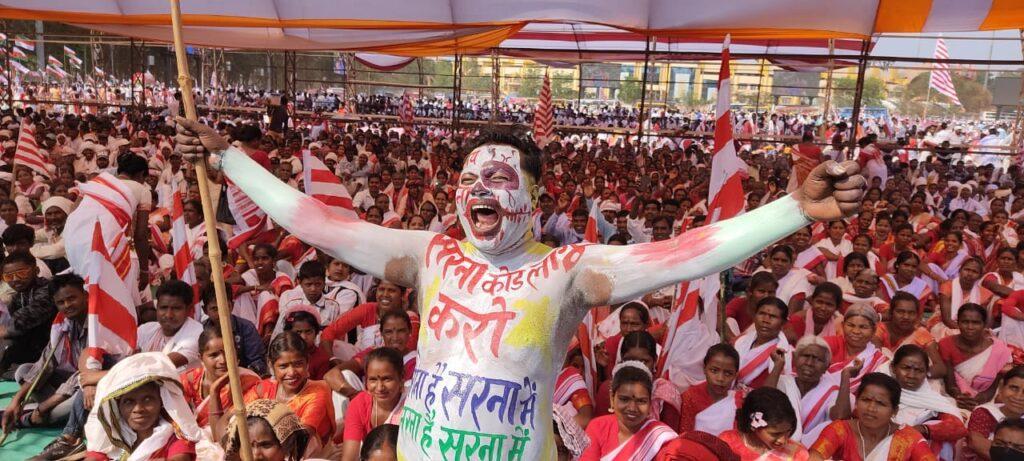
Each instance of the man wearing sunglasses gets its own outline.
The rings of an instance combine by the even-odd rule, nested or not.
[[[8,307],[11,321],[5,326],[0,324],[0,379],[11,380],[17,365],[36,361],[49,340],[49,328],[57,312],[48,285],[48,281],[38,276],[36,258],[27,252],[20,251],[9,254],[0,265],[0,276],[14,291]]]

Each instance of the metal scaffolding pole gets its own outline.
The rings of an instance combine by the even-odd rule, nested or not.
[[[638,119],[637,142],[639,143],[643,136],[645,116],[646,114],[646,103],[647,83],[650,60],[650,48],[652,37],[648,37],[645,42],[644,65],[642,75],[641,92],[641,96]]]
[[[134,38],[130,39],[129,52],[129,65],[128,74],[129,78],[130,98],[133,108],[136,108],[136,97],[134,73],[135,65],[136,46]]]
[[[849,150],[848,155],[852,155],[857,145],[856,133],[859,125],[865,76],[868,58],[869,41],[865,40],[862,43],[862,49],[858,65],[858,69],[852,116],[851,121],[850,131]]]
[[[1024,78],[1022,78],[1019,96],[1016,106],[1015,122],[1014,123],[1012,144],[1014,154],[1018,154],[1021,150],[1022,139],[1024,139],[1024,133],[1021,132],[1024,130],[1024,115],[1022,113],[1024,98]],[[1023,53],[1024,51],[1024,29],[1019,29],[1020,39],[1020,45]]]
[[[457,131],[459,129],[460,121],[460,107],[462,79],[462,56],[458,54],[454,55],[453,68],[453,80],[452,111],[452,127],[453,131]]]
[[[5,51],[5,69],[6,73],[5,98],[8,108],[13,110],[13,99],[14,95],[13,82],[13,77],[12,68],[10,62],[10,56],[12,52],[12,42],[10,34],[9,21],[4,21],[4,32],[5,38],[3,46]]]

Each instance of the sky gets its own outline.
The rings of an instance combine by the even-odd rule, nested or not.
[[[950,33],[942,34],[950,53],[950,58],[969,59],[1022,60],[1020,33],[1016,30],[1007,30],[1003,31],[960,33]],[[875,56],[919,57],[925,58],[933,56],[937,34],[928,33],[923,35],[930,38],[916,38],[901,36],[884,36],[878,39],[872,53]],[[958,37],[984,38],[984,40],[957,40]]]

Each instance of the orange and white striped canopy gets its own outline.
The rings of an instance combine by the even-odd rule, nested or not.
[[[1024,28],[1024,0],[714,0],[564,0],[556,2],[522,2],[518,0],[246,0],[182,0],[185,42],[194,45],[234,48],[362,51],[411,56],[470,53],[500,46],[528,26],[551,24],[602,27],[612,31],[665,37],[720,40],[728,32],[736,39],[780,39],[865,38],[884,33],[954,32]],[[0,0],[0,18],[60,21],[110,33],[158,41],[171,41],[168,0],[94,0],[86,2],[59,0]],[[565,44],[569,51],[578,46]]]

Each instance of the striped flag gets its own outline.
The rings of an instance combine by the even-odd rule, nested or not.
[[[10,55],[12,58],[19,59],[25,59],[28,57],[26,53],[19,48],[15,47],[12,47],[11,50]]]
[[[398,113],[399,119],[401,123],[406,130],[411,130],[414,122],[414,111],[411,99],[411,92],[407,90],[403,95],[402,102],[399,108]]]
[[[594,318],[594,313],[596,309],[590,309],[585,316],[582,323],[578,326],[577,337],[583,358],[584,366],[584,370],[581,370],[588,392],[592,396],[596,395],[596,392],[600,383],[598,376],[598,366],[594,353],[594,339],[596,335],[596,322]]]
[[[23,124],[20,130],[16,149],[14,157],[14,166],[24,166],[45,177],[49,178],[50,174],[47,168],[47,160],[37,145],[35,137],[35,125],[26,119],[22,119]]]
[[[34,51],[35,47],[33,42],[23,39],[15,39],[14,45],[28,51]]]
[[[65,53],[71,56],[77,56],[76,52],[71,48],[70,47],[65,45],[63,48],[64,53]]]
[[[51,55],[48,55],[47,63],[50,65],[60,68],[64,67],[62,61]]]
[[[16,71],[23,74],[26,74],[32,71],[29,69],[22,64],[16,61],[12,61],[11,64],[12,68]]]
[[[717,318],[718,291],[719,281],[716,274],[703,279],[685,282],[678,286],[672,313],[667,324],[669,326],[664,348],[659,359],[659,369],[666,378],[681,386],[688,386],[702,374],[700,361],[708,347],[716,343],[718,338],[713,333],[714,322]],[[746,168],[737,155],[733,138],[733,123],[730,107],[731,101],[729,36],[727,35],[723,45],[722,58],[719,76],[714,145],[716,150],[712,158],[709,194],[709,213],[708,224],[735,216],[741,212],[744,201],[740,172]],[[703,293],[705,322],[701,322],[698,313],[698,302]]]
[[[601,213],[599,203],[600,201],[595,197],[592,202],[589,212],[586,226],[584,232],[584,241],[591,243],[601,243],[598,228],[598,221],[600,213]]]
[[[304,189],[306,194],[322,202],[337,214],[355,219],[359,216],[354,212],[351,198],[347,189],[338,177],[318,158],[312,155],[310,150],[304,149],[302,153],[302,162],[304,167],[303,176]]]
[[[235,223],[233,230],[233,235],[227,242],[229,249],[234,249],[248,242],[256,240],[270,229],[269,217],[243,192],[234,184],[228,181],[227,197],[230,212]]]
[[[172,205],[171,216],[172,224],[171,233],[174,267],[176,278],[188,284],[193,288],[194,305],[199,302],[198,286],[193,257],[193,241],[189,238],[187,225],[184,218],[182,194],[178,187],[177,181],[172,181]],[[198,321],[201,316],[197,309],[193,311],[193,317]]]
[[[70,64],[75,67],[80,68],[83,62],[81,59],[76,56],[69,56],[68,59]]]
[[[534,113],[533,128],[533,137],[538,146],[543,147],[549,142],[553,134],[553,110],[551,96],[550,79],[548,73],[545,74],[538,100],[538,105]]]
[[[60,79],[66,78],[70,75],[62,68],[56,66],[48,65],[46,68],[46,72],[51,74]]]
[[[939,93],[948,97],[953,104],[963,107],[957,95],[949,69],[949,64],[943,61],[949,59],[949,53],[944,41],[941,37],[937,39],[934,55],[934,57],[938,62],[933,63],[929,83],[929,87],[934,89]]]
[[[86,353],[87,357],[87,368],[94,370],[102,369],[103,358],[106,354],[122,358],[134,353],[137,343],[137,318],[136,311],[129,288],[120,277],[110,259],[103,237],[99,221],[95,222],[86,278],[88,294],[88,329]]]

